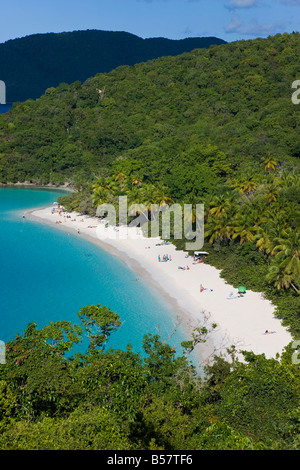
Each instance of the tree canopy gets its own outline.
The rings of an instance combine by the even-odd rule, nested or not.
[[[145,335],[144,342],[145,357],[134,353],[129,345],[125,351],[108,349],[104,351],[102,343],[94,345],[94,337],[89,336],[91,348],[72,354],[72,346],[85,337],[85,327],[89,321],[103,331],[112,331],[112,325],[118,326],[120,319],[117,314],[102,306],[92,305],[82,308],[78,315],[82,323],[74,326],[67,322],[52,323],[40,329],[34,324],[30,324],[22,335],[18,335],[7,346],[7,360],[5,365],[0,365],[0,450],[240,450],[299,450],[299,368],[291,362],[292,348],[287,349],[280,359],[266,359],[263,355],[257,356],[250,352],[244,353],[245,361],[239,363],[232,348],[230,361],[216,355],[212,364],[206,366],[200,376],[186,355],[180,356],[159,336]]]

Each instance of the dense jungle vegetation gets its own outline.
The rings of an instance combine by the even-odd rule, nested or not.
[[[175,57],[166,57],[129,67],[120,67],[107,74],[99,74],[83,83],[64,84],[48,89],[40,99],[16,104],[7,115],[0,116],[0,179],[2,183],[28,181],[38,184],[61,184],[67,182],[77,191],[61,200],[67,209],[94,214],[99,204],[106,202],[117,204],[119,195],[126,195],[131,203],[142,203],[151,217],[152,204],[205,203],[205,247],[210,253],[209,262],[222,270],[222,275],[234,286],[241,284],[260,292],[275,303],[277,316],[289,327],[296,340],[300,338],[299,173],[299,106],[292,103],[292,83],[300,77],[300,34],[295,33],[211,47],[207,50],[198,50]],[[233,354],[232,363],[216,356],[214,363],[206,368],[206,376],[200,380],[185,356],[179,357],[159,338],[145,337],[145,359],[128,351],[104,350],[104,340],[110,332],[106,325],[119,325],[114,313],[112,323],[103,307],[90,307],[83,310],[90,320],[83,323],[84,328],[100,325],[101,333],[90,335],[93,343],[85,355],[66,358],[66,352],[81,334],[81,327],[62,323],[39,330],[33,324],[9,345],[7,365],[1,368],[0,409],[4,432],[0,444],[4,448],[103,448],[136,449],[299,449],[299,366],[292,361],[293,350],[291,344],[280,358],[270,360],[245,352],[245,363],[239,362]],[[179,249],[183,249],[183,241],[173,240]]]
[[[144,335],[144,357],[134,353],[129,344],[125,351],[106,349],[109,344],[109,336],[122,325],[119,316],[105,307],[93,305],[82,308],[79,313],[80,322],[77,326],[66,322],[52,323],[39,330],[35,324],[30,324],[22,336],[18,336],[7,345],[7,363],[0,366],[0,449],[31,450],[262,450],[299,450],[299,398],[300,370],[298,365],[293,364],[291,348],[281,356],[281,361],[245,353],[245,362],[237,361],[234,350],[230,361],[217,357],[212,365],[206,367],[205,378],[200,378],[185,354],[177,356],[172,348],[157,336]],[[86,333],[90,340],[86,353],[71,354],[73,345],[77,344]],[[201,340],[204,333],[200,329],[194,340]],[[186,350],[193,346],[187,341]]]

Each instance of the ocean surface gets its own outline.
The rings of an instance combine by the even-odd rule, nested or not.
[[[0,114],[3,114],[9,111],[10,108],[11,110],[12,104],[0,104]]]
[[[112,334],[107,346],[117,349],[125,349],[128,343],[132,345],[134,351],[142,353],[142,340],[145,333],[159,334],[166,339],[174,329],[176,322],[176,315],[168,302],[162,297],[122,261],[76,234],[73,235],[42,223],[34,222],[22,217],[24,210],[51,205],[65,192],[58,190],[11,188],[0,188],[0,340],[7,342],[14,338],[16,334],[22,334],[29,323],[34,322],[40,327],[55,321],[66,320],[76,324],[81,323],[77,315],[81,307],[91,304],[105,305],[120,315],[123,324],[121,329]],[[189,338],[186,327],[182,324],[168,343],[181,354],[180,342]]]

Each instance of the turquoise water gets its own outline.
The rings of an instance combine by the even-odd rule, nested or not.
[[[76,234],[72,235],[53,227],[23,219],[22,214],[27,209],[50,205],[64,192],[56,190],[0,188],[0,244],[1,250],[0,261],[0,340],[6,342],[23,333],[29,322],[36,322],[39,328],[52,321],[66,320],[79,324],[78,312],[83,305],[94,304],[105,305],[120,315],[123,325],[121,329],[112,335],[108,347],[125,349],[128,343],[132,345],[135,352],[142,352],[142,340],[145,333],[157,334],[159,328],[164,339],[172,332],[176,321],[175,314],[167,302],[160,298],[156,290],[152,289],[133,271],[122,261],[102,250],[97,246],[81,238]],[[183,324],[168,343],[179,350],[180,342],[189,337]]]

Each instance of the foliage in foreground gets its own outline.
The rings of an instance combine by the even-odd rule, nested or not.
[[[18,336],[7,345],[7,365],[0,365],[0,449],[132,450],[175,450],[226,449],[230,450],[279,449],[299,450],[299,426],[300,368],[291,361],[292,348],[288,348],[279,359],[266,359],[264,355],[256,356],[250,352],[244,354],[246,362],[239,362],[232,350],[232,359],[228,361],[221,357],[215,357],[214,362],[206,367],[204,377],[200,377],[185,355],[176,355],[173,349],[158,336],[146,335],[144,339],[145,355],[135,354],[129,345],[125,351],[106,349],[110,334],[121,326],[119,316],[105,307],[88,306],[80,310],[81,325],[72,325],[67,322],[52,323],[39,330],[35,324],[30,324],[22,336]],[[85,331],[90,339],[87,352],[71,355],[72,347],[84,337]]]

